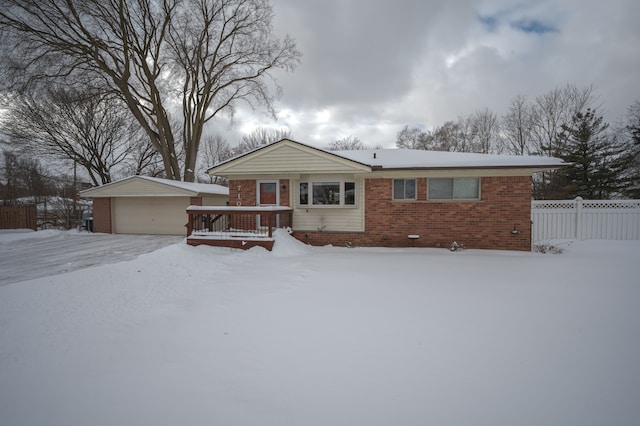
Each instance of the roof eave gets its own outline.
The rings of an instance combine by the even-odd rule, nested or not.
[[[140,179],[159,185],[170,188],[178,192],[167,194],[155,194],[150,196],[171,196],[176,197],[187,196],[194,197],[206,195],[227,195],[214,192],[207,192],[185,188],[171,184],[171,182],[164,182],[141,175],[135,175],[127,178],[112,182],[107,183],[99,186],[80,191],[78,193],[81,198],[93,198],[127,196],[131,195],[92,195],[93,192],[98,192],[117,184],[123,184],[131,180]],[[147,195],[135,195],[140,197],[144,197]]]
[[[492,165],[470,166],[430,166],[422,167],[418,166],[410,167],[393,167],[373,166],[371,171],[409,171],[432,170],[477,170],[500,169],[515,169],[532,170],[536,172],[552,170],[568,166],[571,164],[563,164],[559,165]]]

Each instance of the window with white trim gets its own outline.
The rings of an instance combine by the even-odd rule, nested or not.
[[[344,204],[347,205],[355,205],[356,189],[355,182],[344,182]]]
[[[312,181],[299,182],[299,205],[306,206],[354,206],[356,199],[356,187],[355,182],[344,182],[334,181],[330,182]]]
[[[428,200],[478,200],[480,197],[480,178],[430,178],[428,181]]]
[[[299,185],[299,204],[304,205],[308,204],[309,190],[309,184],[306,182],[301,182]]]
[[[416,179],[393,179],[393,200],[416,200]]]

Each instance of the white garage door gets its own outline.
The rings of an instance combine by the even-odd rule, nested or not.
[[[138,197],[132,198],[118,197],[112,199],[112,224],[114,233],[127,234],[150,234],[173,235],[186,235],[185,225],[188,220],[186,212],[189,202],[189,197]]]

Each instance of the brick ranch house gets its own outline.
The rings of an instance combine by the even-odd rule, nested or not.
[[[290,140],[284,139],[215,165],[208,172],[212,175],[226,176],[229,180],[230,209],[258,206],[284,206],[290,210],[293,235],[299,240],[314,245],[326,245],[448,247],[455,241],[468,248],[531,250],[531,195],[533,173],[562,167],[564,163],[559,158],[474,154],[395,149],[328,151]]]

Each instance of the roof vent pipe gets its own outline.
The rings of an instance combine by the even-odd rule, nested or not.
[[[375,151],[373,154],[373,158],[376,159],[376,154]]]

